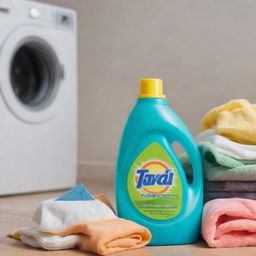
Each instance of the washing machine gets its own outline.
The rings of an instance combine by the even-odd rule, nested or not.
[[[31,1],[15,0],[0,0],[0,195],[60,189],[69,187],[75,184],[76,180],[77,152],[77,83],[76,30],[76,13],[72,10]]]

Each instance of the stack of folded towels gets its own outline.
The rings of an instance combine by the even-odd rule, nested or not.
[[[246,100],[233,100],[219,107],[213,109],[206,114],[202,121],[202,132],[196,138],[201,154],[204,168],[205,184],[205,189],[204,200],[205,202],[218,198],[234,198],[234,197],[251,199],[256,200],[256,110],[256,105],[252,105]],[[180,158],[189,176],[191,173],[191,166],[187,155],[184,155]]]
[[[208,112],[204,117],[202,121],[202,131],[196,138],[201,154],[203,163],[205,183],[204,194],[204,199],[205,203],[202,216],[201,235],[210,247],[223,247],[256,246],[256,105],[252,105],[246,100],[233,100]],[[190,162],[187,155],[183,154],[180,159],[190,181],[192,175]]]

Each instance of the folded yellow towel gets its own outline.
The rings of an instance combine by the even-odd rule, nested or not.
[[[202,131],[209,129],[214,128],[216,129],[216,133],[224,136],[230,139],[239,143],[246,144],[256,144],[256,105],[250,104],[247,100],[242,99],[238,100],[233,100],[223,105],[213,109],[208,112],[204,117],[202,121]]]

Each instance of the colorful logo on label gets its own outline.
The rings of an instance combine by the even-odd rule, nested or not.
[[[143,165],[142,168],[136,171],[135,176],[136,189],[143,189],[145,192],[155,194],[161,194],[167,192],[172,184],[173,186],[173,178],[174,174],[172,168],[168,168],[165,164],[159,161],[150,161]]]

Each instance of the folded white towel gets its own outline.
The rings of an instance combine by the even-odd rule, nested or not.
[[[235,142],[232,141],[223,136],[219,135],[217,135],[215,129],[209,129],[199,134],[196,138],[196,142],[199,143],[204,141],[208,141],[212,143],[216,148],[217,151],[221,153],[232,157],[237,159],[246,160],[255,160],[256,158],[256,145],[250,145],[242,144]]]
[[[75,248],[79,244],[80,240],[80,236],[78,235],[71,235],[63,237],[62,237],[48,233],[41,232],[38,230],[38,226],[34,226],[36,227],[24,228],[20,230],[19,229],[20,238],[23,243],[32,247],[37,248],[42,248],[48,250],[57,250]]]
[[[110,219],[116,217],[112,210],[106,205],[102,202],[96,199],[95,200],[81,201],[55,201],[55,199],[51,199],[42,202],[35,212],[33,217],[33,221],[39,225],[39,231],[53,233],[61,231],[70,226],[76,223],[88,221],[101,220]]]

